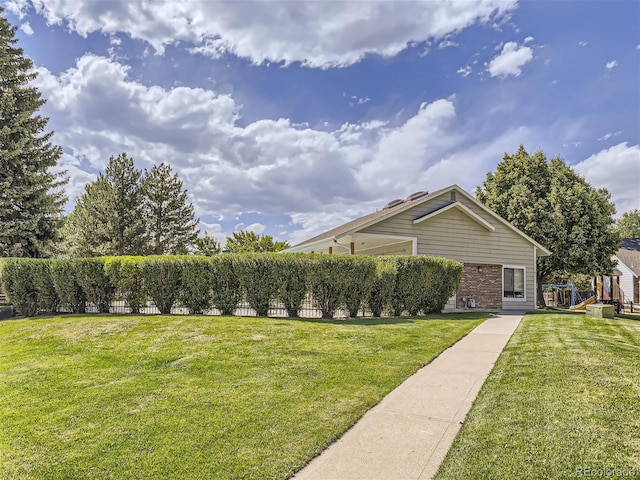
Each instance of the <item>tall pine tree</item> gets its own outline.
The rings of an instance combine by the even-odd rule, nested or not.
[[[105,173],[101,173],[95,181],[85,186],[85,191],[76,201],[76,207],[67,220],[64,231],[69,247],[68,255],[75,256],[116,255],[135,255],[144,254],[146,250],[145,237],[146,226],[142,213],[143,195],[141,181],[141,171],[135,168],[133,160],[125,152],[116,157],[110,157]]]
[[[177,174],[173,174],[170,165],[160,163],[147,172],[143,181],[144,201],[144,216],[147,223],[147,242],[150,254],[185,254],[194,243],[199,232],[196,228],[200,220],[194,220],[194,206],[188,202],[187,190],[183,190],[183,184]]]
[[[23,49],[14,47],[17,41],[15,37],[16,27],[12,26],[4,17],[0,16],[0,256],[40,257],[46,255],[49,247],[56,236],[61,214],[66,198],[61,188],[66,182],[62,173],[51,173],[50,169],[56,166],[62,152],[60,147],[51,143],[52,132],[44,133],[49,119],[36,113],[45,102],[38,90],[28,84],[38,76],[32,69],[32,61],[23,56]],[[5,10],[0,6],[0,15]]]

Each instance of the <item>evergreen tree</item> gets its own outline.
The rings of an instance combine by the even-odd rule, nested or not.
[[[194,243],[199,232],[196,228],[200,220],[194,220],[194,206],[188,202],[187,190],[183,190],[183,183],[167,164],[162,163],[153,167],[150,172],[146,172],[143,182],[144,199],[143,210],[147,226],[146,236],[149,253],[156,254],[185,254]]]
[[[110,157],[105,173],[101,173],[95,181],[85,186],[85,191],[76,201],[76,207],[67,220],[64,231],[70,249],[69,254],[73,256],[123,255],[140,255],[146,251],[145,234],[145,222],[142,209],[143,197],[141,182],[141,171],[136,169],[133,161],[125,152],[116,157]]]
[[[37,111],[45,102],[37,89],[28,85],[38,75],[31,71],[33,61],[23,56],[23,49],[14,47],[17,41],[15,37],[16,27],[10,25],[4,17],[0,16],[0,256],[40,257],[46,255],[50,244],[55,240],[59,220],[66,198],[60,187],[66,183],[61,173],[51,173],[49,169],[56,166],[62,153],[61,148],[50,142],[53,132],[44,133],[49,118],[38,115]],[[5,10],[0,6],[0,14]]]
[[[609,272],[614,268],[611,258],[618,248],[619,238],[613,227],[614,206],[610,201],[610,194],[604,189],[595,189],[582,177],[577,174],[560,158],[555,158],[548,162],[541,150],[530,156],[521,145],[515,155],[505,154],[494,173],[488,172],[482,186],[476,189],[476,198],[539,243],[551,250],[552,256],[538,258],[537,271],[538,303],[543,306],[542,283],[553,275],[582,274],[592,275],[594,271]]]

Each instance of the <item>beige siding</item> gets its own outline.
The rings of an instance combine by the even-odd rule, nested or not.
[[[495,227],[495,231],[488,230],[458,209],[454,208],[414,225],[412,220],[452,202],[448,193],[431,201],[408,210],[363,230],[362,233],[371,233],[418,237],[417,249],[419,254],[452,258],[464,263],[482,263],[524,267],[526,271],[526,300],[505,299],[503,303],[503,309],[535,309],[534,274],[534,246],[520,235],[473,203],[458,195],[458,201]]]

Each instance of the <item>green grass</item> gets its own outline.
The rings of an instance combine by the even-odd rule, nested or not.
[[[503,352],[477,398],[438,474],[436,479],[505,479],[509,478],[558,479],[581,477],[578,468],[587,468],[610,478],[617,470],[619,478],[626,470],[628,477],[640,477],[640,321],[623,319],[591,319],[582,314],[565,314],[554,313],[527,315]]]
[[[266,318],[191,316],[73,316],[0,322],[0,478],[7,479],[125,478],[129,479],[180,478],[286,479],[325,447],[396,386],[487,317],[478,313],[452,316],[348,321],[313,321]]]

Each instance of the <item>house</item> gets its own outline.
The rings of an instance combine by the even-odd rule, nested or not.
[[[623,298],[621,298],[622,303],[628,305],[631,301],[635,307],[640,303],[640,290],[639,286],[640,266],[640,238],[623,238],[619,249],[613,258],[617,263],[617,268],[621,273],[619,281]]]
[[[310,252],[334,254],[364,254],[368,255],[413,254],[447,257],[460,261],[464,266],[460,286],[447,305],[446,310],[466,308],[470,306],[481,309],[520,310],[536,309],[536,258],[551,255],[548,250],[482,204],[458,186],[453,185],[432,193],[418,192],[403,200],[399,199],[390,202],[382,209],[344,224],[287,249],[288,252]]]

